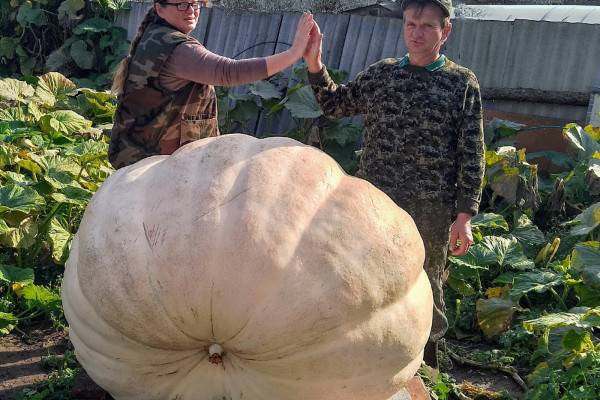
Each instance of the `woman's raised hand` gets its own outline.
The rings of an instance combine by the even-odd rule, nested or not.
[[[313,15],[309,13],[304,13],[300,18],[297,27],[291,50],[296,54],[299,59],[304,54],[311,35],[311,31],[316,24],[313,18]]]

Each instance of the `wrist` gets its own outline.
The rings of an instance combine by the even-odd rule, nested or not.
[[[307,67],[309,72],[314,74],[319,72],[322,70],[323,66],[322,62],[319,60],[318,60],[315,62],[307,63]]]
[[[463,221],[467,222],[471,220],[473,214],[465,212],[461,212],[457,214],[456,220]]]
[[[302,56],[302,50],[297,47],[293,46],[287,50],[288,53],[290,57],[295,61],[292,62],[295,62],[299,60]]]

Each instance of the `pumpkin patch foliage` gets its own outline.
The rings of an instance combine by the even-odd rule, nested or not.
[[[486,178],[481,213],[472,219],[475,242],[465,257],[449,257],[449,276],[446,287],[446,301],[451,328],[446,337],[447,353],[500,369],[512,368],[525,380],[527,399],[594,399],[600,391],[600,227],[600,130],[569,123],[562,131],[569,153],[529,153],[511,146],[511,136],[529,128],[506,121],[494,120],[486,127]],[[34,77],[0,79],[0,335],[26,329],[37,322],[52,323],[58,330],[66,327],[59,292],[72,241],[90,198],[114,171],[107,161],[108,137],[104,134],[110,128],[117,101],[107,92],[81,87],[57,72]],[[298,79],[290,84],[278,79],[251,84],[246,92],[222,91],[218,94],[222,132],[244,131],[245,125],[254,128],[260,114],[266,116],[265,136],[289,136],[327,151],[349,172],[355,171],[361,127],[323,117],[307,86]],[[472,389],[454,383],[446,374],[430,385],[441,400],[461,398]],[[540,172],[533,160],[543,156],[564,171],[552,174]],[[277,133],[276,124],[286,111],[296,123],[291,131]],[[497,393],[481,392],[477,398],[510,398]],[[44,399],[39,392],[21,397]],[[450,371],[453,358],[448,358],[444,368]]]

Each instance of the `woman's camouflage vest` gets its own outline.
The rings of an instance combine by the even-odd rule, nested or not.
[[[146,157],[161,154],[170,154],[187,142],[211,136],[219,135],[217,119],[217,102],[213,86],[191,82],[179,90],[171,91],[161,86],[159,82],[159,73],[175,47],[187,41],[195,41],[195,39],[173,28],[162,19],[147,27],[130,62],[128,74],[115,116],[115,122],[112,130],[109,151],[109,160],[115,168],[120,168],[134,163]]]

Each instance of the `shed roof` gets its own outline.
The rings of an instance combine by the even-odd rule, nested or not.
[[[468,5],[462,4],[455,7],[455,16],[461,18],[470,18],[484,20],[508,21],[521,20],[547,21],[554,22],[600,24],[600,6],[566,5]]]

